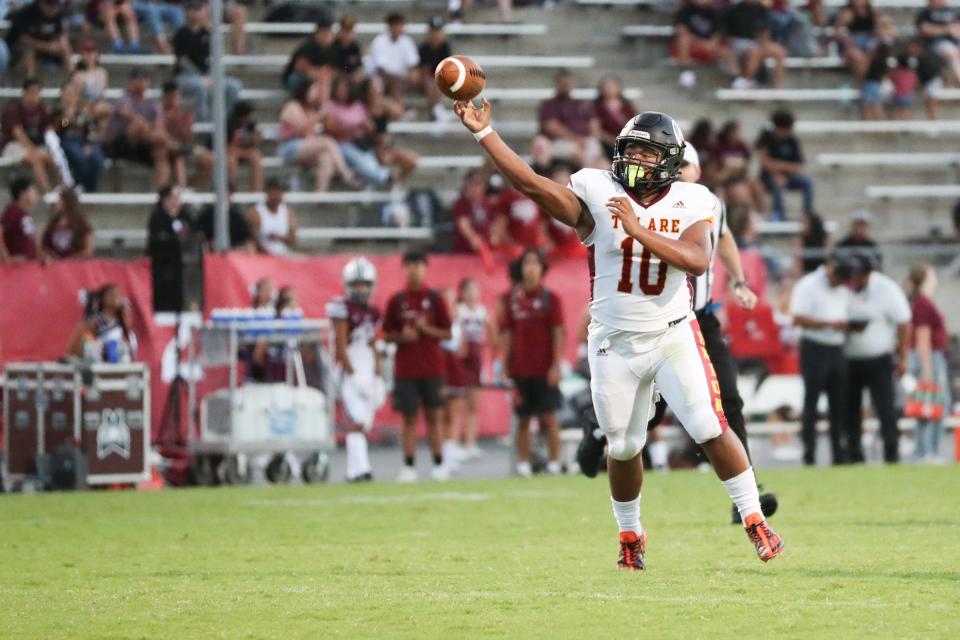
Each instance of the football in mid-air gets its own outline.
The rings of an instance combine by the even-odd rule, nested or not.
[[[456,55],[445,58],[436,66],[435,77],[439,90],[446,96],[459,101],[470,101],[483,90],[485,83],[485,74],[481,67],[467,56]]]

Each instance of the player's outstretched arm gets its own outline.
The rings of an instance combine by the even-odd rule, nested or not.
[[[711,256],[709,241],[710,222],[703,220],[692,225],[683,232],[679,239],[673,239],[649,230],[640,223],[627,197],[617,197],[609,199],[607,206],[611,213],[619,219],[625,233],[634,238],[646,247],[652,253],[671,266],[695,276],[702,275],[708,268]]]
[[[593,219],[577,196],[569,189],[537,174],[528,164],[507,145],[491,127],[491,106],[488,100],[483,99],[481,108],[474,106],[471,102],[457,101],[454,105],[454,110],[467,129],[471,131],[480,144],[491,158],[499,171],[512,186],[535,202],[553,218],[576,229],[582,238],[592,231]]]

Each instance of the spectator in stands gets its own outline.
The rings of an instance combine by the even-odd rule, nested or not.
[[[271,309],[275,308],[277,297],[277,288],[274,279],[269,277],[263,277],[254,284],[251,305],[252,309]]]
[[[128,160],[154,167],[154,182],[159,185],[167,184],[171,175],[170,152],[174,145],[164,128],[161,106],[157,100],[146,95],[150,85],[150,79],[146,70],[136,66],[131,72],[127,87],[123,96],[114,103],[113,114],[107,130],[107,153],[110,158]]]
[[[909,111],[913,104],[914,94],[919,84],[919,77],[917,71],[911,65],[910,56],[902,52],[897,58],[897,63],[887,74],[893,90],[890,98],[891,106],[891,118],[897,120],[905,120],[909,118]],[[930,97],[935,100],[935,96]]]
[[[547,472],[552,475],[561,474],[559,430],[556,417],[561,401],[559,383],[564,341],[563,317],[560,298],[544,286],[543,279],[549,266],[540,251],[528,249],[518,258],[521,282],[501,297],[499,315],[503,350],[504,376],[513,380],[515,397],[514,406],[518,420],[517,445],[517,474],[524,478],[532,475],[530,456],[530,420],[536,416],[541,432],[546,433],[549,449]]]
[[[236,103],[227,121],[227,156],[228,178],[229,182],[235,182],[238,165],[243,164],[249,167],[251,191],[258,192],[263,190],[263,169],[262,154],[259,148],[261,140],[261,133],[254,118],[255,108],[250,101],[240,101]]]
[[[182,193],[182,188],[172,184],[167,184],[158,190],[158,200],[148,220],[148,255],[154,255],[153,246],[157,243],[168,242],[176,238],[183,240],[190,238],[194,232],[194,223],[188,208],[182,205],[181,199]]]
[[[771,82],[774,87],[781,87],[785,69],[784,64],[786,52],[782,46],[773,41],[770,26],[770,12],[763,0],[740,0],[726,9],[722,17],[723,31],[737,59],[740,73],[733,82],[733,88],[738,89],[753,88],[756,84],[758,75],[767,58],[774,60]]]
[[[362,76],[363,58],[360,46],[356,40],[356,17],[349,15],[344,15],[340,21],[340,27],[336,35],[334,44],[340,71],[350,76],[353,81],[359,82]]]
[[[435,70],[441,61],[453,54],[449,43],[446,39],[444,29],[445,24],[442,16],[433,16],[428,23],[428,31],[424,40],[418,48],[419,62],[420,83],[423,91],[426,95],[433,119],[439,122],[449,121],[453,116],[444,101],[444,97],[438,89],[435,77]]]
[[[472,11],[474,0],[448,0],[447,7],[451,18],[456,24],[462,20]],[[496,0],[500,20],[505,23],[511,23],[514,21],[513,14],[513,0]],[[540,3],[541,5],[552,6],[545,3]]]
[[[312,100],[322,103],[329,94],[329,85],[340,66],[340,57],[333,29],[333,20],[325,14],[317,23],[314,33],[295,49],[283,73],[283,84],[287,91],[293,94],[300,85],[305,83],[314,86]]]
[[[838,250],[849,253],[854,253],[869,256],[874,267],[879,267],[881,256],[878,244],[870,235],[870,227],[872,219],[872,215],[869,210],[860,209],[853,212],[851,219],[851,226],[848,234],[837,243]]]
[[[726,121],[718,132],[715,144],[706,155],[712,164],[711,179],[714,184],[724,184],[734,178],[741,178],[746,181],[750,189],[753,207],[758,210],[767,210],[765,192],[759,180],[747,173],[752,156],[750,148],[743,138],[740,122],[735,119]],[[705,155],[701,152],[701,158]]]
[[[22,60],[25,77],[30,78],[36,77],[38,72],[38,63],[59,63],[68,74],[73,70],[72,50],[68,36],[67,11],[59,0],[36,0],[11,14],[10,29],[6,38],[14,55]]]
[[[863,85],[860,91],[860,98],[861,110],[864,120],[884,120],[886,116],[883,106],[885,100],[884,91],[884,85],[890,83],[890,59],[893,55],[893,46],[892,41],[878,40],[867,54],[867,69],[862,73]],[[908,93],[913,94],[913,87]]]
[[[339,76],[333,80],[330,99],[322,108],[324,132],[333,137],[339,145],[340,150],[348,164],[366,183],[381,188],[388,187],[392,179],[390,169],[380,164],[372,147],[372,138],[375,126],[358,94],[358,90],[346,76]]]
[[[539,175],[547,175],[554,160],[553,155],[553,148],[550,140],[543,136],[534,136],[531,141],[529,154],[530,158],[530,167]]]
[[[300,83],[282,108],[279,126],[278,154],[286,163],[315,168],[315,190],[322,192],[328,191],[333,177],[337,172],[346,185],[356,188],[362,184],[346,163],[335,140],[328,136],[317,133],[317,127],[321,120],[321,115],[309,101],[310,83]]]
[[[789,0],[771,0],[770,5],[771,36],[775,43],[782,45],[787,55],[802,57],[813,57],[821,54],[821,46],[807,17],[802,14],[804,7],[794,7]]]
[[[947,7],[946,0],[928,0],[928,6],[919,11],[916,18],[916,24],[919,35],[926,40],[928,50],[937,56],[950,68],[956,82],[960,82],[960,10],[953,8]]]
[[[175,81],[166,81],[162,89],[162,115],[164,128],[170,139],[170,159],[176,184],[182,187],[187,187],[186,162],[187,158],[196,158],[197,174],[190,182],[191,186],[198,184],[210,176],[213,163],[212,153],[207,149],[195,143],[193,129],[194,117],[192,112],[182,106],[179,87]]]
[[[14,179],[10,184],[10,190],[11,200],[0,216],[0,262],[33,260],[38,257],[35,235],[36,228],[30,211],[41,198],[34,184],[29,178],[20,177]]]
[[[259,252],[279,256],[288,255],[297,245],[297,223],[295,213],[284,203],[285,185],[280,179],[272,178],[266,183],[265,201],[255,205],[248,213],[249,227]]]
[[[93,40],[87,39],[80,42],[78,46],[78,52],[80,56],[80,61],[75,72],[71,78],[73,82],[79,85],[80,99],[86,103],[96,104],[105,98],[105,93],[109,86],[109,73],[99,62],[99,48]]]
[[[451,318],[449,309],[439,294],[426,286],[427,258],[423,251],[411,250],[403,255],[403,266],[406,282],[405,288],[391,297],[384,316],[383,329],[384,339],[397,345],[395,364],[393,407],[403,415],[403,444],[404,466],[398,478],[399,482],[414,482],[418,479],[415,465],[417,417],[422,406],[425,415],[434,465],[431,476],[436,480],[447,480],[449,471],[443,464],[440,415],[443,404],[442,390],[444,373],[444,357],[439,342],[451,338]]]
[[[679,10],[674,16],[674,34],[673,54],[681,68],[678,82],[682,87],[690,89],[696,86],[696,75],[692,68],[692,61],[708,64],[718,61],[723,63],[732,76],[739,76],[738,62],[728,41],[721,37],[721,14],[711,0],[684,0]]]
[[[131,0],[133,9],[139,20],[144,21],[149,28],[155,39],[157,47],[161,53],[168,54],[174,53],[163,24],[166,23],[171,33],[175,33],[185,24],[186,20],[184,9],[180,4],[172,2],[164,2],[160,0]]]
[[[44,258],[48,260],[89,257],[93,255],[93,230],[82,210],[78,195],[73,189],[65,188],[60,191],[53,215],[45,227],[41,239],[41,251]]]
[[[386,18],[387,31],[376,36],[371,44],[366,61],[366,70],[368,75],[377,75],[383,79],[387,95],[400,102],[402,91],[409,86],[416,86],[420,83],[419,66],[420,60],[416,45],[412,38],[405,33],[405,19],[403,15],[395,12],[389,14]]]
[[[587,253],[587,248],[581,241],[575,229],[554,219],[544,213],[542,217],[546,221],[547,231],[547,245],[549,249],[549,255],[551,259],[561,258],[586,257]],[[579,169],[567,161],[559,160],[554,162],[547,172],[547,177],[564,187],[570,184],[571,176]]]
[[[486,173],[479,169],[472,169],[465,175],[460,195],[451,208],[455,229],[454,228],[453,253],[475,253],[484,258],[485,262],[492,264],[489,254],[491,245],[495,246],[501,243],[505,219],[495,216],[495,208],[486,195],[487,179]]]
[[[852,258],[834,257],[827,264],[806,275],[797,282],[793,290],[790,309],[794,324],[802,329],[800,345],[800,366],[805,388],[802,418],[803,462],[807,465],[814,465],[816,456],[816,423],[818,415],[817,407],[821,393],[826,391],[829,405],[830,439],[833,465],[847,462],[844,439],[846,433],[848,364],[844,352],[849,317],[850,289],[846,286],[853,274]]]
[[[87,296],[82,320],[77,325],[68,343],[67,356],[84,359],[94,363],[128,363],[136,357],[138,344],[136,335],[131,326],[131,310],[129,301],[116,283],[106,283],[97,290],[85,292]]]
[[[716,139],[713,122],[708,118],[700,118],[693,123],[692,129],[686,137],[687,141],[698,150],[700,162],[701,174],[700,183],[711,189],[716,189],[718,185],[716,181],[717,165],[712,156],[712,152],[716,143]]]
[[[495,202],[495,206],[499,216],[503,218],[506,222],[498,222],[505,226],[504,240],[500,246],[514,256],[526,249],[540,249],[546,246],[547,230],[547,221],[536,203],[512,187],[509,183],[503,184],[503,178],[498,174],[494,174],[493,179],[502,186]]]
[[[873,6],[870,0],[848,0],[847,5],[839,10],[834,20],[834,36],[840,46],[844,59],[849,66],[856,79],[861,80],[865,77],[870,60],[870,54],[876,43],[877,18],[881,14]]]
[[[589,101],[573,98],[572,93],[575,88],[575,78],[569,70],[562,69],[555,76],[555,96],[540,104],[539,111],[540,134],[551,141],[554,156],[569,158],[584,166],[601,166],[602,151],[592,133],[596,128],[593,105]]]
[[[401,103],[384,95],[382,81],[375,77],[366,79],[359,87],[359,92],[374,126],[371,138],[373,149],[378,161],[381,165],[393,168],[394,183],[402,183],[416,168],[419,158],[412,150],[397,146],[388,129],[389,121],[404,117],[404,107]]]
[[[208,12],[203,0],[188,0],[186,7],[187,23],[174,34],[175,67],[173,72],[186,100],[192,101],[195,119],[199,122],[209,122],[211,117],[212,81],[209,64],[210,54],[210,36]],[[243,84],[235,78],[224,77],[225,112],[229,113],[238,99]]]
[[[944,316],[932,299],[938,284],[935,272],[928,264],[913,265],[909,273],[907,286],[911,309],[910,368],[919,385],[936,389],[939,401],[947,408],[951,407],[950,379],[947,358],[949,339]],[[943,419],[922,419],[917,422],[916,443],[916,458],[933,463],[938,460],[940,439],[943,429]]]
[[[777,110],[771,116],[772,129],[765,129],[760,135],[756,144],[759,154],[761,169],[761,180],[772,198],[772,218],[777,221],[785,219],[785,210],[783,198],[784,189],[801,191],[803,198],[803,212],[809,212],[814,210],[814,187],[812,179],[805,173],[805,161],[800,143],[793,133],[794,117],[792,113],[786,110]]]
[[[4,77],[9,69],[11,60],[11,55],[10,48],[5,37],[0,37],[0,78]],[[3,0],[0,4],[0,20],[5,20],[9,17],[10,4],[9,0]]]
[[[911,313],[909,302],[898,284],[890,277],[874,270],[873,258],[858,253],[854,256],[855,264],[854,276],[851,282],[852,289],[849,328],[845,348],[849,369],[848,391],[847,446],[848,461],[852,463],[864,463],[864,456],[861,444],[863,411],[862,404],[864,388],[869,389],[872,405],[880,423],[880,430],[884,446],[884,460],[888,463],[898,463],[899,434],[895,404],[894,376],[901,377],[907,371]]]
[[[597,96],[593,104],[593,118],[591,122],[593,129],[593,136],[600,141],[605,156],[608,160],[612,160],[614,153],[614,141],[627,121],[634,117],[638,112],[632,103],[624,97],[622,83],[618,77],[606,76],[599,83],[597,89]]]
[[[131,2],[127,0],[92,0],[88,3],[86,12],[88,21],[92,23],[100,22],[104,27],[110,39],[114,53],[140,53],[141,48],[139,24]],[[120,21],[124,25],[127,37],[127,43],[121,36],[119,26]]]
[[[229,250],[252,254],[255,250],[255,239],[253,235],[246,215],[241,207],[232,201],[234,192],[233,185],[229,185],[227,197],[228,233]],[[208,250],[213,251],[215,246],[215,219],[216,215],[214,203],[204,205],[196,221],[196,229],[205,239]]]
[[[87,192],[96,192],[99,184],[99,178],[105,162],[104,152],[99,142],[99,128],[94,109],[96,105],[83,105],[80,94],[80,85],[68,79],[61,87],[59,106],[52,119],[54,130],[59,138],[61,147],[69,165],[69,170],[75,182]]]
[[[823,220],[820,215],[814,212],[804,213],[801,219],[802,225],[800,234],[796,240],[798,257],[796,273],[798,277],[815,271],[824,265],[829,247],[829,235],[825,227]]]
[[[943,80],[941,75],[940,62],[936,55],[926,48],[924,38],[911,38],[907,44],[907,52],[910,67],[916,71],[917,81],[923,89],[927,117],[932,120],[937,119],[939,103],[936,95],[943,85]]]
[[[246,51],[246,42],[247,10],[246,4],[240,1],[224,2],[224,20],[231,25],[232,45],[232,51],[234,55],[243,55]]]
[[[10,164],[22,164],[30,166],[36,183],[43,193],[47,193],[51,188],[51,182],[47,174],[47,168],[53,168],[53,159],[45,147],[44,136],[46,131],[52,123],[41,97],[42,86],[39,80],[27,79],[23,84],[21,99],[9,101],[3,111],[2,118],[2,140],[0,144],[2,148],[2,158]]]

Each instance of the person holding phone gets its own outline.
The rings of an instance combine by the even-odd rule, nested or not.
[[[872,256],[862,253],[852,255],[854,262],[854,272],[850,282],[851,294],[850,319],[845,347],[849,370],[848,385],[847,452],[848,462],[861,463],[865,461],[861,444],[862,430],[862,401],[864,388],[869,389],[871,401],[879,421],[884,447],[884,460],[888,463],[899,462],[899,435],[895,405],[894,378],[902,376],[907,371],[911,314],[910,304],[902,290],[892,278],[876,270]]]
[[[795,326],[801,328],[800,355],[800,367],[805,389],[801,433],[804,451],[804,465],[815,465],[817,406],[821,393],[826,391],[829,405],[830,439],[833,464],[844,464],[847,460],[845,444],[848,394],[847,390],[848,364],[844,349],[850,319],[849,310],[851,291],[847,285],[854,273],[854,261],[848,256],[834,255],[822,266],[800,279],[794,288],[789,309]]]

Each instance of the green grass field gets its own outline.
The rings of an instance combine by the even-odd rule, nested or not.
[[[740,528],[727,524],[729,509],[724,492],[712,475],[694,472],[648,475],[643,501],[644,523],[651,537],[646,573],[622,574],[615,571],[615,532],[604,479],[558,478],[440,484],[185,490],[149,494],[121,492],[0,497],[0,638],[743,638],[747,637],[960,638],[960,469],[952,466],[771,471],[762,474],[767,486],[778,491],[783,509],[772,521],[788,543],[783,557],[763,566]]]

